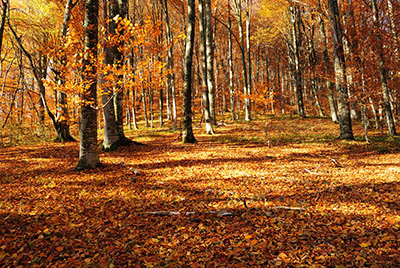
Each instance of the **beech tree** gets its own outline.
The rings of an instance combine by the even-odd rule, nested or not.
[[[212,102],[214,99],[213,94],[215,90],[209,88],[214,87],[213,56],[213,48],[211,42],[212,37],[210,32],[211,30],[211,23],[207,22],[212,18],[209,18],[208,10],[206,8],[206,4],[204,0],[198,0],[199,20],[200,47],[201,59],[202,81],[203,95],[202,99],[203,103],[203,113],[206,129],[206,134],[214,134],[213,125],[215,121],[211,112]],[[215,116],[215,109],[214,114]]]
[[[85,33],[84,38],[84,71],[85,69],[83,80],[86,82],[85,89],[82,93],[81,118],[80,121],[80,143],[79,160],[75,170],[89,169],[94,168],[100,165],[97,142],[97,112],[96,108],[97,100],[97,71],[94,62],[97,57],[98,31],[99,0],[86,0],[85,3],[84,30]]]
[[[196,141],[193,133],[192,122],[192,94],[193,88],[192,71],[193,55],[193,51],[195,32],[195,0],[187,0],[187,22],[186,31],[185,52],[184,57],[183,98],[183,118],[182,139],[183,143],[195,143]]]
[[[329,17],[331,25],[331,30],[333,46],[334,59],[335,77],[336,91],[338,95],[338,111],[340,130],[340,139],[354,139],[352,128],[352,124],[350,114],[350,110],[348,98],[348,93],[346,85],[346,77],[345,75],[346,71],[344,53],[343,49],[343,45],[342,28],[340,22],[340,16],[338,7],[337,0],[328,0],[329,12]]]

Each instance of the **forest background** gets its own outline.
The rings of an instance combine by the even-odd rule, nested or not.
[[[0,195],[0,266],[85,266],[89,267],[219,265],[275,266],[392,267],[400,262],[399,227],[399,140],[397,133],[400,108],[400,71],[399,38],[400,2],[393,0],[258,0],[187,0],[102,0],[43,0],[17,1],[1,0],[0,43],[0,162],[2,191]]]

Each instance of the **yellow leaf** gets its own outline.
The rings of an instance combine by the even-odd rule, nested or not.
[[[246,235],[245,238],[247,240],[251,239],[252,237],[253,239],[253,235],[249,234],[250,235]]]
[[[368,243],[361,243],[360,246],[364,248],[370,246],[370,242],[366,242]]]
[[[0,252],[0,261],[4,259],[5,258],[7,254],[4,252]]]
[[[150,239],[153,241],[151,242],[158,243],[159,241],[159,240],[155,238]]]
[[[278,255],[278,259],[279,258],[285,262],[285,263],[289,263],[290,261],[289,257],[283,252],[282,252]]]

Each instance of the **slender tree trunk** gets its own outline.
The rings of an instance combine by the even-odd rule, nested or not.
[[[67,94],[61,91],[56,91],[56,104],[57,108],[56,115],[56,121],[57,123],[55,127],[57,134],[56,141],[60,142],[69,141],[75,141],[75,139],[71,136],[70,132],[69,119],[69,115],[67,99]],[[67,34],[68,26],[71,15],[71,10],[73,7],[73,0],[67,0],[66,3],[63,22],[62,26],[61,39],[63,42]],[[65,85],[65,79],[61,73],[57,73],[58,78],[57,81],[59,85]],[[62,62],[66,58],[63,56]]]
[[[195,143],[196,141],[193,133],[192,124],[192,90],[193,86],[192,81],[192,65],[193,51],[195,32],[195,0],[188,0],[187,22],[185,46],[184,63],[183,91],[183,122],[182,139],[183,143]]]
[[[343,30],[344,28],[343,43],[344,53],[353,61],[355,58],[354,39],[352,45],[350,38],[354,31],[352,31],[352,26],[353,28],[355,23],[354,16],[352,4],[352,0],[346,0],[348,5],[348,10],[345,14],[345,18],[343,20]],[[360,119],[360,113],[358,109],[355,97],[352,96],[354,91],[354,78],[355,72],[352,71],[352,68],[347,68],[346,71],[347,85],[348,90],[349,100],[351,119],[358,120]],[[350,24],[347,20],[351,19]]]
[[[250,0],[246,0],[246,30],[246,43],[247,63],[247,91],[246,95],[251,96],[252,92],[252,64],[251,57],[250,36],[250,7]],[[251,120],[251,100],[249,97],[247,100],[246,106],[246,110],[247,112],[245,118],[246,122]]]
[[[244,101],[245,113],[245,120],[250,122],[251,118],[251,111],[250,100],[248,94],[248,76],[247,71],[248,67],[246,63],[246,56],[244,46],[245,48],[244,39],[243,25],[242,12],[242,4],[241,0],[236,0],[234,1],[235,5],[235,9],[237,22],[238,23],[239,33],[240,42],[239,47],[241,51],[242,74],[243,84]]]
[[[134,129],[136,130],[138,129],[136,117],[136,89],[133,89],[132,92],[132,121]]]
[[[100,162],[97,149],[97,110],[92,106],[97,104],[97,73],[93,62],[89,62],[91,58],[96,58],[98,39],[98,18],[99,4],[98,0],[85,0],[85,17],[84,21],[85,37],[85,48],[84,69],[87,70],[83,78],[88,83],[89,87],[83,95],[83,103],[81,107],[80,134],[80,146],[79,159],[76,170],[88,169],[95,168],[100,165]]]
[[[213,29],[211,7],[211,0],[204,0],[205,15],[204,13],[205,23],[205,35],[206,61],[207,79],[208,95],[209,103],[210,119],[212,124],[215,125],[216,123],[215,101],[216,85],[215,81],[214,64],[214,48]]]
[[[289,7],[291,22],[291,37],[292,45],[293,53],[292,51],[293,61],[293,69],[294,81],[296,93],[298,110],[299,116],[305,117],[305,113],[303,97],[303,84],[302,71],[300,68],[300,48],[302,43],[302,39],[300,27],[300,23],[301,17],[299,7],[298,5],[292,5]]]
[[[203,0],[199,0],[198,4],[199,16],[200,46],[201,58],[202,80],[203,96],[202,100],[203,108],[203,113],[206,129],[206,134],[214,134],[213,123],[212,116],[210,110],[210,101],[209,86],[212,86],[212,82],[208,83],[208,77],[210,74],[213,75],[213,71],[208,72],[208,57],[206,49],[207,45],[207,32],[206,30],[207,24],[206,20],[207,12],[205,12],[205,4]]]
[[[393,9],[393,0],[388,0],[387,2],[391,28],[391,32],[393,37],[394,53],[395,58],[395,62],[400,63],[400,54],[399,50],[400,40],[396,27],[395,17]],[[394,100],[396,114],[400,113],[399,112],[399,97],[395,96]],[[394,72],[398,76],[400,76],[400,70],[398,70]]]
[[[143,111],[145,123],[145,127],[147,128],[149,127],[149,123],[147,109],[146,97],[146,93],[147,89],[144,88],[142,84],[142,97],[143,107]]]
[[[129,100],[130,100],[130,91],[131,90],[127,89],[126,94],[127,98],[126,109],[126,123],[128,126],[129,130],[133,130],[132,129],[131,112]]]
[[[331,118],[333,122],[338,123],[338,119],[336,107],[334,93],[333,95],[334,85],[328,77],[330,76],[331,72],[330,68],[331,64],[331,62],[329,58],[329,54],[327,46],[327,39],[324,20],[323,19],[322,14],[319,14],[319,19],[320,33],[322,37],[323,41],[322,43],[323,49],[324,67],[325,67],[324,72],[326,79],[326,88],[328,95],[328,100],[331,114]],[[318,3],[319,9],[320,7],[320,0]]]
[[[167,107],[167,117],[173,121],[174,129],[178,128],[177,127],[176,99],[175,88],[175,74],[173,71],[174,66],[173,55],[174,44],[173,39],[172,33],[170,29],[169,19],[168,6],[168,0],[161,0],[163,5],[162,4],[164,14],[165,28],[166,39],[169,46],[167,57],[167,68],[171,71],[168,75],[167,80],[167,101],[166,99]]]
[[[362,51],[361,59],[362,57],[361,68],[361,84],[362,88],[361,105],[361,110],[362,122],[364,129],[364,134],[366,142],[369,143],[368,135],[369,119],[368,121],[367,110],[367,101],[366,92],[365,77],[364,58],[364,54]]]
[[[340,139],[354,139],[350,114],[350,109],[348,99],[348,93],[346,85],[346,71],[343,47],[342,30],[340,23],[339,11],[338,7],[337,0],[328,0],[329,12],[329,17],[331,25],[332,39],[333,44],[335,76],[336,91],[338,95],[338,110],[340,130]]]
[[[118,88],[118,91],[116,93],[115,103],[116,107],[116,119],[120,141],[120,145],[128,145],[136,142],[134,142],[126,137],[124,133],[123,110],[123,106],[124,92],[123,88]],[[113,0],[118,2],[118,6],[119,16],[124,19],[127,17],[128,9],[128,0]],[[122,66],[122,62],[124,61],[124,57],[122,53],[117,48],[116,61],[119,65],[120,69]],[[125,77],[121,76],[120,75],[119,80],[123,80],[124,78]],[[120,45],[121,46],[125,45],[124,44],[121,40]]]
[[[1,57],[2,47],[4,31],[5,29],[5,25],[8,12],[9,4],[9,0],[1,0],[2,6],[1,11],[2,9],[2,14],[0,26],[0,59]]]
[[[104,129],[104,136],[103,145],[102,149],[106,151],[115,150],[120,144],[120,137],[118,132],[118,128],[116,120],[115,107],[115,102],[116,94],[115,90],[109,85],[102,89],[102,101],[103,107]],[[114,34],[117,26],[116,21],[108,19],[115,17],[119,12],[118,2],[111,0],[112,2],[105,0],[104,3],[104,10],[105,8],[104,17],[105,21],[107,21],[108,34]],[[106,46],[105,53],[104,64],[109,65],[113,65],[115,61],[118,47],[115,45],[110,47]],[[109,83],[107,80],[105,83]]]
[[[377,45],[376,45],[380,76],[381,80],[382,93],[386,116],[386,121],[388,128],[388,135],[391,136],[397,135],[395,127],[394,118],[391,107],[390,97],[388,84],[387,77],[387,68],[385,67],[384,58],[382,39],[380,32],[380,25],[378,9],[376,0],[371,0],[373,16],[373,20],[375,27],[376,33],[375,33],[377,40]]]
[[[229,32],[228,41],[228,47],[229,53],[228,57],[229,67],[229,89],[230,103],[231,115],[231,119],[233,122],[236,118],[235,117],[235,111],[234,90],[234,79],[233,60],[233,56],[232,35],[232,22],[230,14],[230,7],[229,7],[228,28]]]

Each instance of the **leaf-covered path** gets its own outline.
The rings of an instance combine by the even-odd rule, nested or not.
[[[369,145],[362,141],[344,142],[334,139],[336,126],[323,119],[272,119],[270,126],[271,147],[267,146],[262,131],[263,122],[229,125],[218,128],[216,136],[202,136],[199,129],[195,129],[199,144],[183,145],[177,139],[177,133],[158,130],[144,130],[132,133],[132,137],[147,145],[124,147],[115,152],[102,154],[101,159],[104,166],[95,170],[80,172],[72,171],[77,161],[78,147],[76,143],[59,144],[53,143],[0,149],[0,267],[52,266],[62,267],[310,267],[396,267],[400,262],[400,152],[398,139],[383,142],[376,136]],[[361,136],[361,129],[356,129]]]

